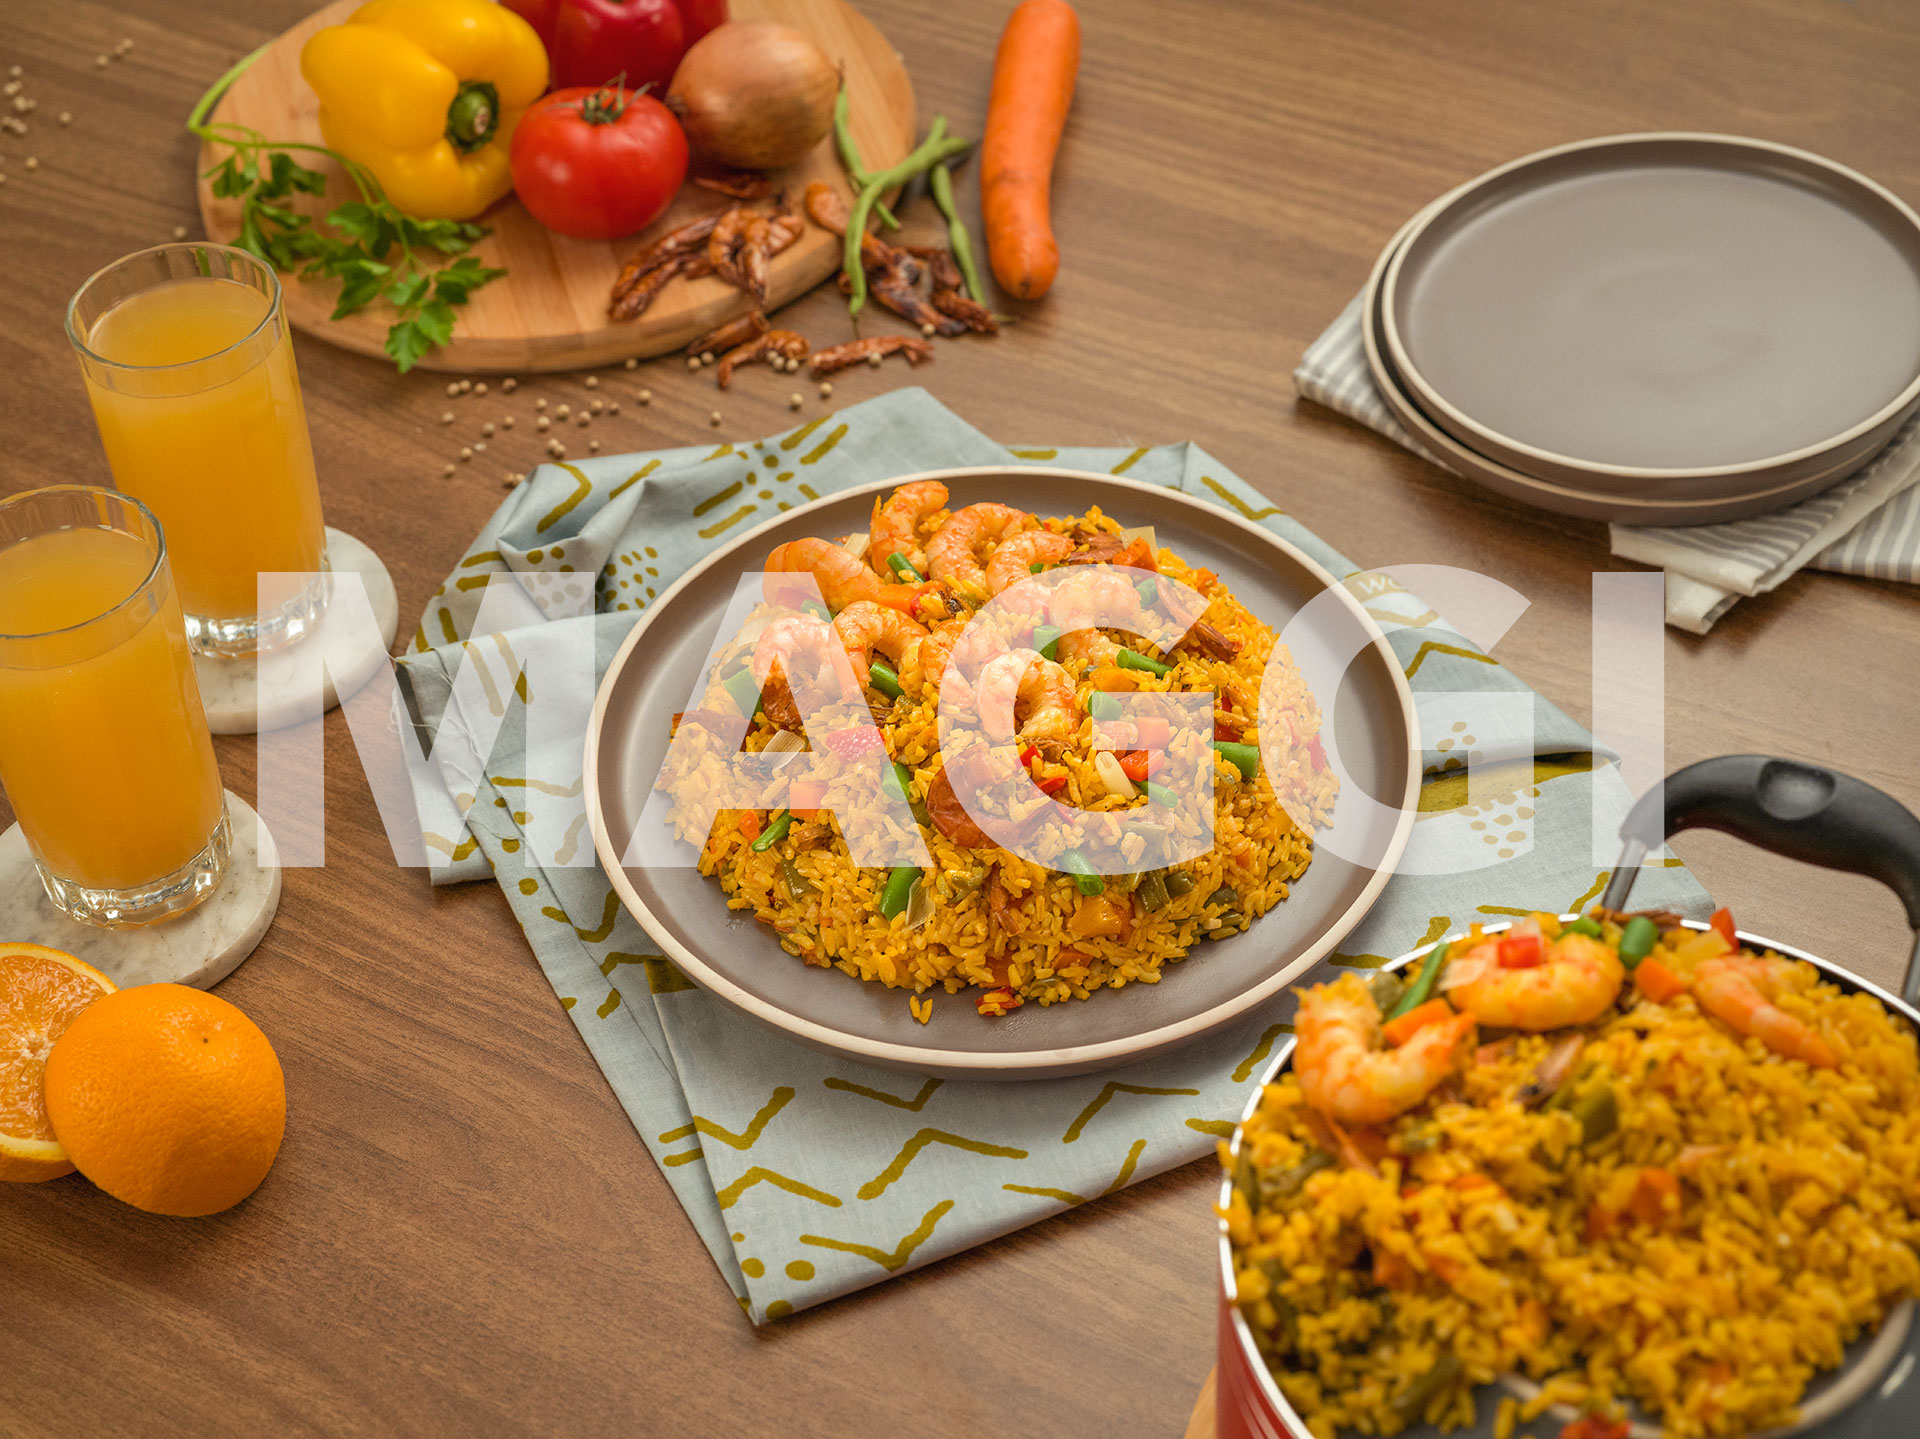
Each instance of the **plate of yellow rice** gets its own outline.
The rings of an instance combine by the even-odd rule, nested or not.
[[[722,1000],[804,1042],[871,1063],[963,1078],[1046,1078],[1136,1060],[1230,1025],[1330,951],[1371,907],[1407,840],[1420,770],[1411,699],[1398,662],[1362,605],[1313,559],[1265,528],[1184,494],[1109,476],[1025,468],[945,471],[863,486],[795,509],[726,545],[647,607],[604,676],[587,736],[586,789],[596,849],[623,902],[678,969]],[[968,651],[959,636],[994,600],[1055,575],[1115,577],[1128,604],[1174,590],[1197,599],[1156,643],[1144,625],[1031,630],[1013,668],[966,669],[967,694],[1000,674],[1011,727],[998,748],[1020,781],[995,816],[955,796],[984,750],[943,753],[941,716]],[[845,654],[902,820],[924,846],[918,863],[872,864],[850,845],[842,785],[867,772],[840,732],[811,735],[773,637],[810,624]],[[984,823],[994,817],[1041,844],[1069,812],[1119,816],[1150,836],[1191,821],[1163,785],[1204,768],[1213,778],[1211,846],[1170,863],[1124,838],[1119,862],[1093,866],[1069,849],[1043,863]],[[806,759],[810,777],[762,808],[712,811],[711,797],[742,753]],[[1212,727],[1150,733],[1144,718],[1131,750],[1094,734],[1114,697],[1201,697]],[[815,598],[771,617],[751,601],[795,575]],[[1280,636],[1319,655],[1314,686]],[[678,857],[665,863],[633,837],[645,831]],[[1316,600],[1312,623],[1286,628]],[[1352,843],[1325,843],[1342,824]]]
[[[1920,1433],[1920,1393],[1909,1381],[1920,1346],[1911,1318],[1920,1283],[1920,1017],[1896,998],[1824,961],[1736,930],[1724,909],[1708,923],[1598,909],[1585,916],[1540,914],[1456,936],[1371,974],[1351,972],[1301,993],[1296,1038],[1273,1063],[1221,1158],[1222,1369],[1239,1380],[1229,1432],[1343,1435],[1465,1433],[1497,1439],[1611,1439],[1816,1433],[1833,1439]]]

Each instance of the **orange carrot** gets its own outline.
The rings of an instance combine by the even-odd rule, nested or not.
[[[1382,1029],[1382,1034],[1388,1044],[1396,1047],[1405,1043],[1418,1031],[1428,1025],[1452,1017],[1453,1008],[1445,999],[1435,998],[1419,1005],[1385,1024]]]
[[[1164,749],[1171,741],[1171,726],[1169,721],[1159,715],[1149,715],[1137,721],[1135,725],[1137,742],[1143,747],[1150,749]]]
[[[812,780],[794,781],[790,786],[788,797],[789,807],[795,818],[806,821],[817,820],[819,807],[825,799],[828,787],[825,781]]]
[[[1007,22],[997,50],[988,114],[981,150],[982,215],[992,271],[1002,288],[1022,301],[1043,297],[1055,279],[1060,257],[1049,219],[1051,172],[1072,98],[1080,52],[1080,28],[1076,13],[1066,0],[1022,0]]]
[[[1634,970],[1635,983],[1642,993],[1655,1002],[1664,1004],[1688,990],[1688,982],[1666,965],[1656,959],[1646,958]]]
[[[1678,1201],[1680,1191],[1678,1179],[1666,1169],[1646,1168],[1640,1171],[1628,1208],[1635,1218],[1649,1225],[1660,1225],[1669,1219],[1666,1203],[1668,1196]]]

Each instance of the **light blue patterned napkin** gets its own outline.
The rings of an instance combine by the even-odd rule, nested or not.
[[[564,863],[586,840],[583,824],[568,830],[550,867],[533,864],[525,835],[529,793],[578,801],[582,735],[526,738],[516,673],[551,647],[591,643],[603,669],[639,611],[712,547],[779,510],[866,481],[958,465],[1033,463],[1115,473],[1207,498],[1284,536],[1349,583],[1383,624],[1417,694],[1459,693],[1425,742],[1429,782],[1405,867],[1332,964],[1369,966],[1474,920],[1532,908],[1567,910],[1592,900],[1605,878],[1591,859],[1591,809],[1624,812],[1628,795],[1612,767],[1590,768],[1591,738],[1399,586],[1365,574],[1192,444],[1139,449],[1002,448],[917,389],[902,390],[760,441],[543,465],[508,497],[429,606],[405,664],[440,774],[417,794],[441,883],[492,874],[505,892],[538,962],[748,1315],[756,1324],[888,1278],[1207,1154],[1243,1107],[1254,1075],[1289,1027],[1290,995],[1231,1031],[1151,1063],[1088,1077],[1024,1084],[946,1082],[860,1067],[787,1042],[709,998],[656,953],[596,866]],[[1704,913],[1705,894],[1672,862],[1643,876],[1635,898]],[[486,576],[508,574],[528,600],[506,628],[475,633]],[[596,613],[554,620],[570,587],[580,602],[591,582]],[[445,821],[451,795],[472,797],[465,830]],[[1506,777],[1467,798],[1467,766]],[[1465,855],[1488,866],[1463,876],[1433,873]],[[503,725],[489,755],[461,740]]]

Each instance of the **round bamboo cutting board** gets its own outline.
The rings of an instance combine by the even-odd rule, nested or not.
[[[567,370],[664,353],[747,311],[746,296],[717,278],[672,281],[638,320],[612,323],[605,314],[610,290],[624,262],[664,229],[733,203],[690,182],[664,217],[641,235],[610,242],[573,240],[547,231],[510,195],[480,218],[493,232],[473,249],[485,264],[506,268],[507,275],[476,292],[462,311],[450,342],[418,362],[427,369],[491,372]],[[911,81],[899,56],[875,27],[843,0],[730,0],[733,19],[773,18],[809,36],[845,75],[853,133],[870,170],[884,169],[905,157],[915,141],[915,105]],[[335,0],[283,34],[226,92],[212,118],[253,127],[273,140],[321,143],[316,98],[299,71],[299,51],[313,32],[348,18],[360,0]],[[361,354],[381,355],[392,314],[382,302],[338,321],[330,319],[338,284],[284,278],[288,317],[296,328]],[[840,239],[810,223],[800,240],[772,260],[768,310],[787,303],[836,273],[842,252]],[[774,176],[796,205],[807,184],[823,180],[851,193],[829,137],[799,164]],[[229,243],[239,231],[238,202],[216,199],[202,177],[198,197],[207,236]],[[357,197],[336,163],[306,160],[330,174],[326,207]],[[203,171],[225,156],[224,146],[205,145],[200,159]]]

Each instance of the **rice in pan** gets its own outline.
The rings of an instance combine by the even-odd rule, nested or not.
[[[1658,1422],[1669,1436],[1742,1435],[1791,1422],[1807,1385],[1920,1287],[1920,1071],[1913,1032],[1873,997],[1823,982],[1812,966],[1739,948],[1725,910],[1704,933],[1666,916],[1531,917],[1498,937],[1479,933],[1422,963],[1440,983],[1346,975],[1303,996],[1293,1067],[1266,1089],[1240,1138],[1227,1214],[1237,1302],[1285,1395],[1318,1436],[1394,1433],[1424,1420],[1447,1429],[1475,1422],[1476,1386],[1515,1373],[1542,1386],[1527,1405],[1501,1398],[1496,1428],[1509,1433],[1557,1403],[1582,1412],[1566,1432],[1590,1439],[1622,1433],[1633,1410]]]

